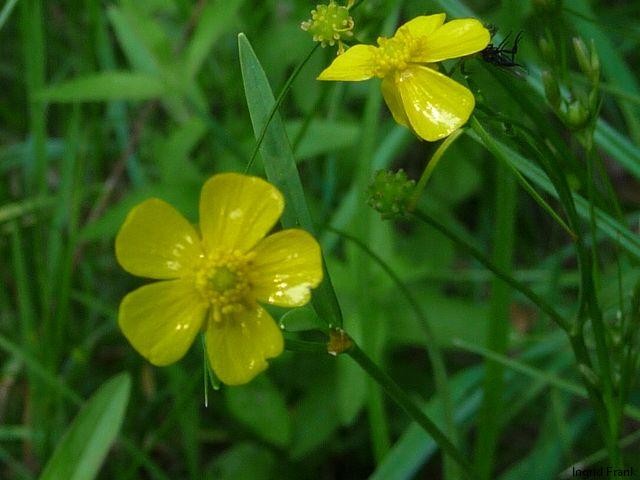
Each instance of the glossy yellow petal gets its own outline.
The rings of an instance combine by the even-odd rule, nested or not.
[[[132,274],[157,279],[166,279],[177,278],[184,275],[192,270],[202,252],[200,238],[195,230],[184,217],[170,205],[160,199],[152,198],[138,205],[131,210],[117,235],[115,245],[117,260],[124,269]]]
[[[224,383],[228,385],[239,385],[247,383],[268,366],[266,359],[275,357],[281,354],[284,344],[281,331],[269,314],[261,306],[256,306],[253,310],[245,309],[226,316],[219,322],[210,319],[205,338],[207,352],[211,366],[217,377]]]
[[[409,21],[401,26],[396,33],[396,34],[401,31],[408,32],[413,37],[417,39],[430,35],[444,23],[446,16],[443,12],[439,14],[437,14],[426,16],[419,16]]]
[[[408,119],[403,106],[401,97],[396,84],[395,76],[389,76],[384,78],[381,84],[381,88],[384,100],[392,114],[395,121],[403,126],[410,127],[409,119]]]
[[[310,300],[310,289],[316,287],[322,279],[323,274],[321,252],[318,242],[306,231],[297,229],[289,229],[270,235],[259,243],[254,249],[255,256],[251,272],[252,293],[257,300],[280,306],[291,307],[304,305]]]
[[[316,79],[320,80],[345,81],[357,81],[366,80],[374,76],[376,47],[368,45],[357,45],[350,48],[344,53],[336,57],[330,66],[325,69]]]
[[[434,141],[447,136],[460,127],[467,121],[475,105],[473,94],[466,88],[448,77],[430,68],[414,65],[397,75],[396,83],[401,96],[405,111],[413,130],[422,138],[429,141]]]
[[[472,54],[483,50],[488,44],[490,40],[490,33],[477,19],[458,19],[446,23],[425,38],[421,45],[420,51],[416,52],[412,60],[415,62],[431,63]]]
[[[204,244],[209,252],[219,249],[247,251],[263,238],[279,219],[284,207],[284,198],[278,189],[261,178],[233,173],[215,175],[205,183],[201,193],[200,206],[200,226]]]
[[[201,327],[208,305],[196,292],[192,277],[178,280],[161,281],[141,287],[125,296],[120,305],[118,323],[125,336],[136,350],[153,364],[161,366],[170,364],[178,360],[185,354]]]

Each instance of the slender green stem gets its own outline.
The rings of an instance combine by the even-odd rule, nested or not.
[[[305,58],[298,64],[287,80],[276,100],[259,135],[248,163],[245,169],[245,173],[250,170],[256,158],[269,126],[271,122],[296,78],[318,48],[321,44],[317,43],[309,52]]]
[[[423,191],[440,160],[448,149],[462,133],[464,129],[458,129],[444,140],[439,146],[427,164],[415,188],[407,207],[409,211],[414,210],[416,205],[420,198]]]
[[[466,478],[471,479],[477,478],[474,474],[472,466],[467,459],[436,425],[429,417],[425,415],[401,387],[400,387],[384,372],[354,343],[352,347],[346,352],[368,375],[380,385],[389,396],[393,400],[417,423],[429,434],[440,447],[444,453],[452,459],[460,466],[460,470]]]
[[[593,142],[589,141],[586,146],[587,150],[587,176],[589,201],[589,223],[592,242],[590,255],[579,240],[576,245],[584,272],[582,284],[585,290],[585,300],[594,335],[599,371],[599,377],[602,384],[603,398],[607,414],[608,426],[607,444],[609,449],[611,460],[616,467],[622,467],[622,460],[618,444],[619,428],[619,422],[612,379],[612,370],[607,342],[607,334],[597,296],[595,280],[597,272],[597,241],[596,237],[595,200]]]
[[[480,412],[475,448],[475,464],[480,477],[489,480],[493,475],[495,456],[503,413],[504,368],[500,363],[485,359],[485,372],[483,388],[483,402]],[[492,256],[494,264],[509,274],[512,268],[515,237],[516,184],[506,165],[499,162],[496,166],[494,209],[496,213],[494,243]],[[509,327],[509,313],[511,292],[509,286],[495,276],[492,283],[492,293],[487,330],[487,346],[498,353],[505,353],[508,345]]]
[[[569,324],[566,319],[559,314],[553,307],[528,287],[521,282],[517,280],[496,265],[479,249],[468,242],[459,235],[437,220],[428,214],[417,209],[413,214],[417,219],[433,227],[449,238],[461,248],[472,256],[492,272],[498,277],[531,300],[539,309],[545,313],[559,326],[565,330],[569,330]]]
[[[565,470],[567,477],[563,475],[560,477],[566,478],[573,472],[576,467],[583,469],[606,459],[608,455],[607,449],[600,449],[592,454],[573,463],[570,467]],[[618,446],[621,448],[627,448],[640,439],[640,430],[636,430],[636,431],[622,438],[618,442]]]
[[[458,434],[454,419],[453,409],[447,373],[441,349],[425,313],[417,300],[405,284],[384,260],[359,239],[345,232],[327,225],[325,228],[336,233],[354,243],[365,252],[379,265],[392,280],[403,295],[413,310],[424,331],[426,340],[426,348],[432,365],[437,391],[442,403],[443,417],[445,421],[446,429],[453,443],[458,445]]]
[[[360,205],[366,205],[366,190],[373,172],[372,161],[374,156],[377,139],[377,127],[382,101],[377,85],[371,82],[362,122],[363,126],[358,161],[359,168],[354,183],[357,198]],[[376,383],[368,381],[367,409],[371,428],[371,441],[376,460],[380,462],[391,448],[391,442],[387,418],[384,408],[384,395]],[[359,291],[356,302],[360,321],[374,317],[377,313],[368,295],[369,283],[371,276],[371,264],[369,258],[363,252],[355,251],[353,259],[355,282]],[[383,350],[379,347],[384,344],[379,340],[385,336],[384,330],[385,326],[382,322],[372,322],[366,328],[362,328],[362,343],[373,356],[375,361],[383,364]],[[379,226],[374,220],[374,212],[370,209],[364,209],[352,222],[354,234],[365,242],[369,242],[374,235],[374,229]]]
[[[557,222],[575,241],[576,234],[553,208],[544,199],[517,169],[508,160],[503,152],[495,141],[474,116],[470,123],[474,132],[478,135],[485,147],[499,160],[510,169],[522,188],[535,200],[538,205],[550,215],[553,220]]]

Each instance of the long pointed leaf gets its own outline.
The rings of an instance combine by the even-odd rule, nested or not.
[[[130,393],[131,380],[128,374],[119,374],[103,384],[91,398],[77,416],[57,447],[41,475],[40,480],[88,480],[96,478],[107,454],[121,427]]]
[[[276,113],[266,131],[263,142],[260,147],[260,152],[263,159],[265,171],[269,181],[276,185],[284,194],[287,206],[281,220],[282,224],[285,228],[299,226],[313,233],[315,229],[307,206],[301,181],[297,169],[294,156],[280,115]],[[256,139],[261,134],[275,101],[265,73],[248,40],[244,34],[240,34],[238,38],[240,61],[246,98]],[[313,304],[319,317],[330,326],[340,327],[342,323],[342,315],[329,277],[325,274],[325,278],[314,293]]]

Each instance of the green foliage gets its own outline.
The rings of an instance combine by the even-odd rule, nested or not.
[[[604,466],[615,463],[615,439],[621,439],[623,464],[638,469],[638,301],[640,142],[639,4],[601,1],[362,0],[348,11],[356,25],[344,44],[371,43],[416,15],[446,12],[449,18],[473,17],[497,27],[493,45],[524,31],[515,59],[523,68],[502,68],[484,63],[478,55],[441,67],[474,93],[477,108],[464,131],[439,157],[414,209],[440,223],[440,230],[412,216],[383,223],[366,203],[366,190],[377,170],[403,171],[416,182],[440,145],[421,142],[391,118],[376,82],[317,82],[316,77],[335,57],[336,46],[322,49],[300,27],[314,5],[293,0],[241,1],[132,0],[47,2],[43,0],[4,0],[0,8],[0,283],[0,478],[236,479],[307,478],[462,478],[435,442],[348,357],[324,354],[328,325],[340,325],[477,467],[479,479],[556,478],[573,465]],[[143,283],[123,272],[114,259],[113,240],[130,208],[150,197],[164,198],[196,224],[199,189],[213,173],[249,171],[278,185],[288,200],[281,226],[305,228],[320,239],[327,269],[310,305],[288,311],[271,309],[291,347],[250,385],[210,391],[204,408],[202,353],[195,347],[173,367],[153,368],[131,348],[117,327],[118,304],[125,294]],[[551,319],[550,312],[574,328],[570,337]],[[570,114],[578,119],[567,127],[557,113]],[[593,51],[597,52],[601,73],[594,72]],[[445,368],[437,368],[438,348]]]
[[[105,382],[89,400],[61,438],[59,443],[43,470],[40,480],[53,480],[63,478],[77,480],[87,480],[96,478],[103,462],[123,423],[131,389],[131,378],[126,374],[121,374]]]

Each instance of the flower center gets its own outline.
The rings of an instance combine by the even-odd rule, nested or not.
[[[224,252],[218,251],[203,257],[199,266],[196,271],[195,280],[196,288],[204,299],[211,305],[214,321],[218,322],[222,320],[223,316],[244,309],[252,300],[250,295],[249,268],[253,256],[249,254],[244,254],[238,251]]]
[[[383,78],[390,73],[406,69],[419,42],[407,32],[399,30],[393,38],[378,37],[377,42],[379,47],[376,51],[374,72],[377,77]]]

